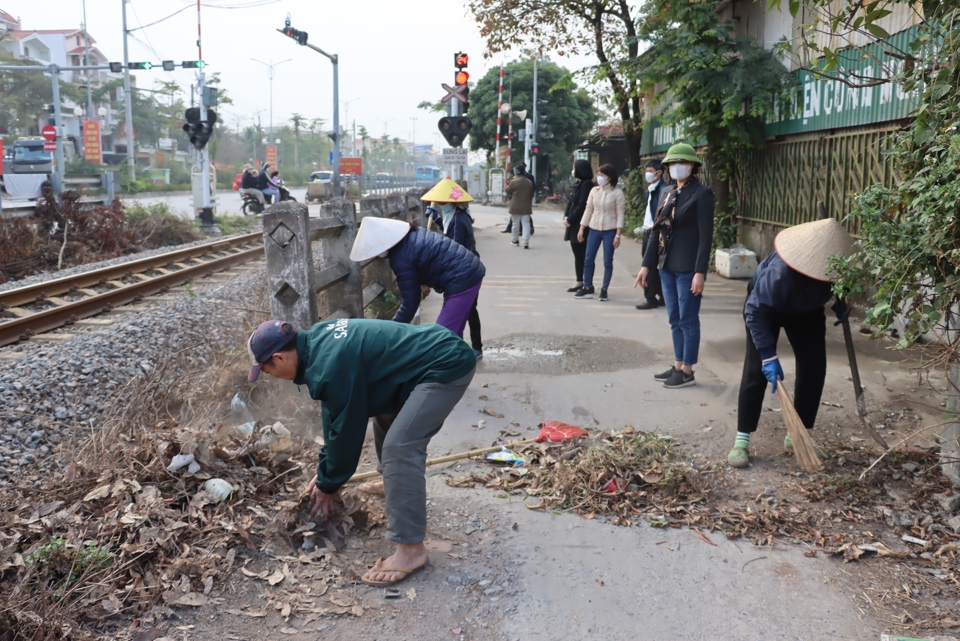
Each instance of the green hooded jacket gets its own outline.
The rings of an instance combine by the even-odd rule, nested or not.
[[[319,454],[316,483],[321,492],[334,493],[355,473],[360,458],[369,418],[379,414],[398,411],[417,385],[427,382],[450,383],[468,374],[476,365],[476,359],[469,345],[451,331],[439,325],[416,326],[389,321],[358,319],[342,319],[318,323],[309,330],[297,332],[298,370],[294,383],[306,385],[313,399],[321,401],[323,428],[325,443]]]

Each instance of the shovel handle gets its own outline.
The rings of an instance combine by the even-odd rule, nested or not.
[[[885,449],[890,449],[885,440],[876,430],[872,425],[866,415],[866,408],[852,336],[848,319],[843,319],[841,323],[843,331],[845,344],[851,371],[851,377],[854,387],[857,411],[867,431],[874,440]]]

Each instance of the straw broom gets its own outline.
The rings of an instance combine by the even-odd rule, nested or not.
[[[803,470],[809,473],[823,471],[823,466],[817,454],[815,446],[800,418],[792,402],[781,381],[777,386],[777,391],[781,405],[781,411],[789,434],[792,441],[795,455]]]

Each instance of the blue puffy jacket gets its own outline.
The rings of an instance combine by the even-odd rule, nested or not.
[[[480,259],[466,248],[440,233],[417,228],[410,231],[399,243],[389,250],[389,261],[396,278],[402,305],[392,320],[399,322],[408,323],[412,320],[421,300],[420,286],[425,285],[446,296],[451,296],[467,290],[481,282],[485,274],[485,268]]]

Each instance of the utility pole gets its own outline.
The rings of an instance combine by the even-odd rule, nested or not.
[[[215,225],[213,217],[210,181],[209,146],[205,144],[199,156],[201,166],[202,194],[202,206],[198,213],[198,217],[204,227],[211,228]],[[208,97],[206,89],[204,67],[201,67],[198,75],[199,89],[199,101],[200,121],[205,123],[208,119]],[[198,60],[202,61],[200,10],[201,5],[200,0],[197,0],[198,34],[197,40],[198,52]],[[194,203],[195,208],[198,203]]]
[[[92,119],[94,115],[93,106],[91,80],[90,70],[88,69],[86,74],[87,86],[87,118]],[[89,37],[87,19],[86,15],[85,0],[83,0],[83,17],[84,25],[85,47],[85,66],[91,66],[89,54]]]
[[[133,145],[133,122],[132,95],[130,77],[128,47],[128,38],[126,4],[129,0],[121,0],[122,8],[123,45],[124,67],[124,86],[127,162],[130,180],[135,180],[136,176],[136,171],[135,166],[136,160]]]
[[[250,60],[258,62],[265,65],[268,69],[268,76],[270,89],[269,90],[270,112],[270,120],[269,124],[270,128],[269,136],[273,136],[273,111],[272,90],[272,86],[275,73],[275,67],[280,65],[293,59],[288,59],[275,63],[271,62],[269,63],[256,59],[250,58]]]
[[[533,83],[533,126],[538,128],[538,68],[539,56],[534,56]],[[534,177],[534,191],[536,200],[537,187],[536,183],[537,175],[537,156],[533,154],[531,169],[531,173]],[[536,129],[531,138],[535,143]]]

